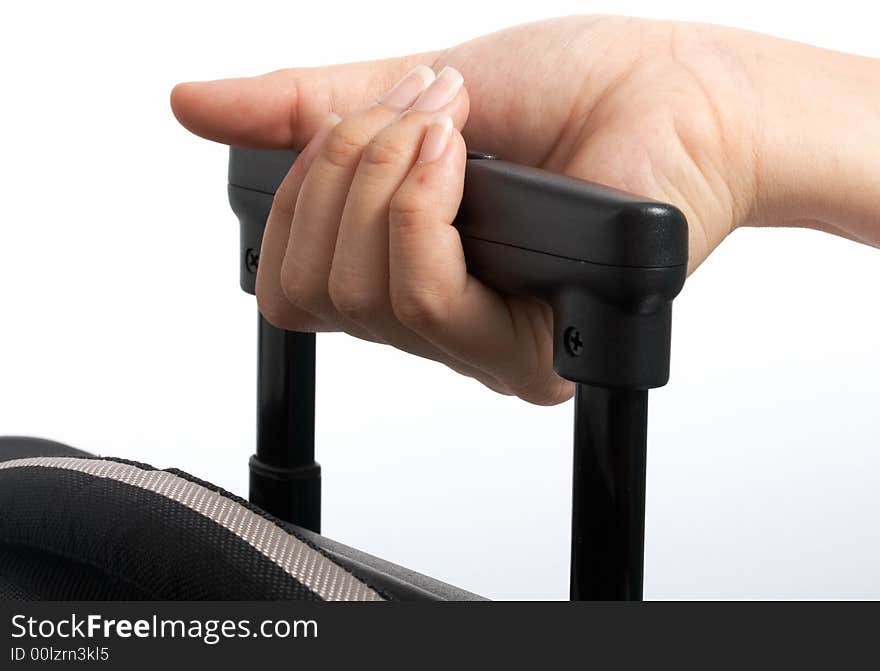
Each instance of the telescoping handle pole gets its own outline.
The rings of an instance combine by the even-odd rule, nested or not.
[[[648,391],[644,390],[612,389],[577,384],[575,392],[575,416],[570,594],[572,600],[641,600],[643,593],[647,408]]]
[[[320,533],[321,493],[320,465],[315,461],[314,442],[315,402],[315,334],[292,332],[276,328],[259,315],[258,326],[258,363],[256,452],[250,459],[250,501],[279,518]]]
[[[469,273],[501,292],[534,297],[552,306],[554,319],[554,368],[560,376],[576,383],[572,535],[571,599],[640,599],[642,595],[647,407],[647,390],[668,382],[671,338],[671,302],[683,287],[687,265],[687,222],[675,207],[589,182],[474,154],[468,157],[462,203],[454,223],[460,234]],[[230,201],[242,224],[242,258],[246,261],[247,249],[257,250],[273,194],[297,153],[231,148],[229,178]],[[242,287],[253,294],[253,280],[243,272]]]
[[[320,533],[321,507],[321,471],[315,456],[315,369],[316,339],[314,333],[298,333],[276,328],[259,315],[258,321],[257,413],[256,449],[249,461],[249,500],[278,518]],[[231,205],[240,222],[239,278],[241,287],[246,293],[254,294],[263,233],[276,189],[294,161],[296,153],[284,151],[248,151],[232,149],[230,155],[228,197]]]

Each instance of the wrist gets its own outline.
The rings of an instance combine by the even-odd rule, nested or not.
[[[866,242],[880,243],[880,152],[880,61],[826,50],[791,42],[774,40],[753,53],[751,63],[756,89],[755,168],[755,207],[748,225],[807,226],[841,234]]]

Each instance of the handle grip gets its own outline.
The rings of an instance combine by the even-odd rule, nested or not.
[[[665,385],[669,376],[671,303],[684,284],[687,265],[687,222],[676,207],[585,181],[470,153],[467,163],[463,199],[454,223],[460,234],[469,273],[501,292],[535,297],[552,305],[554,316],[554,368],[560,376],[581,383],[613,388],[646,389]],[[294,151],[256,150],[232,147],[230,151],[228,198],[241,223],[242,289],[254,293],[256,264],[263,232],[274,193],[298,154]]]

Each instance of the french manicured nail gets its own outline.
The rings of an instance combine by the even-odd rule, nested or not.
[[[421,94],[412,106],[413,111],[430,112],[439,110],[453,100],[464,82],[463,76],[454,68],[448,66],[443,68],[431,85]]]
[[[433,71],[425,65],[420,65],[412,70],[399,81],[381,98],[379,102],[390,107],[402,110],[409,108],[420,95],[436,79]]]
[[[428,162],[436,160],[444,153],[453,127],[453,122],[450,116],[446,115],[439,115],[431,121],[423,140],[418,159],[419,162]]]

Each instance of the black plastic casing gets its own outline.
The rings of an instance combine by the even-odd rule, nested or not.
[[[503,293],[531,296],[551,304],[554,315],[554,368],[561,377],[580,383],[609,388],[648,389],[664,385],[669,378],[671,321],[671,303],[683,286],[687,268],[687,221],[677,208],[593,183],[486,157],[468,158],[463,199],[454,223],[460,234],[470,274]],[[296,152],[231,148],[229,170],[229,200],[241,223],[241,286],[246,292],[255,293],[255,262],[274,192],[296,158]]]

